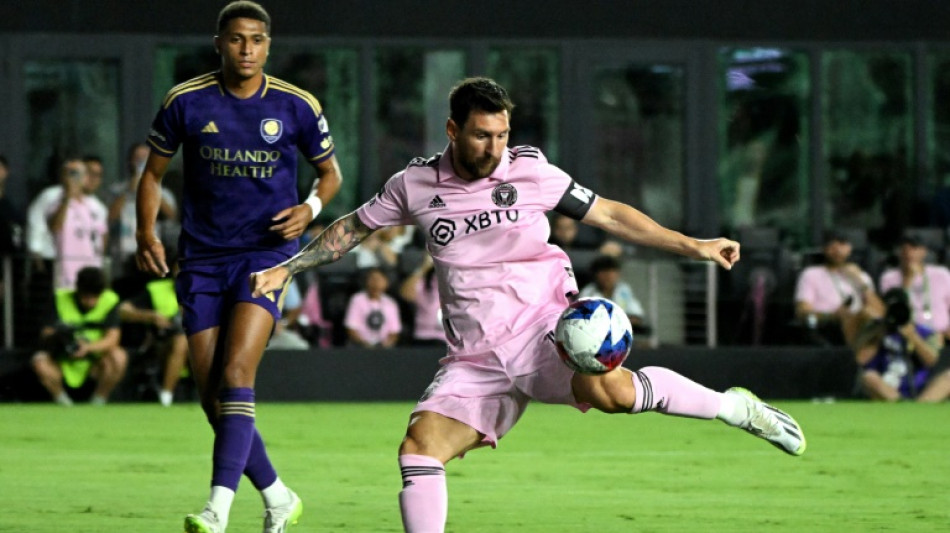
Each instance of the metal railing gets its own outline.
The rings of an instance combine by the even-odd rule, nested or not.
[[[661,345],[698,345],[714,347],[718,344],[718,323],[719,273],[716,263],[671,259],[648,259],[624,258],[621,277],[630,284],[643,305],[647,321],[652,328],[648,344],[654,347]]]

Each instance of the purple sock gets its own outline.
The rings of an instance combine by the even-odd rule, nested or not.
[[[653,410],[666,414],[693,418],[712,419],[716,417],[721,405],[721,394],[705,387],[677,373],[663,367],[645,367],[633,373],[633,381],[636,392],[632,413],[636,413]]]
[[[269,459],[262,439],[258,431],[255,429],[246,465],[244,469],[244,473],[252,483],[257,490],[262,490],[272,485],[277,480],[277,474]]]
[[[254,423],[254,391],[250,388],[227,388],[219,393],[220,413],[216,426],[213,456],[213,465],[212,486],[222,486],[236,491],[242,474],[248,461],[254,435],[256,431]]]

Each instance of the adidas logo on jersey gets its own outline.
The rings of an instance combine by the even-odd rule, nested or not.
[[[201,131],[203,133],[219,133],[219,131],[214,121],[210,121]]]
[[[437,195],[428,203],[428,208],[433,209],[444,208],[447,206],[442,199]]]

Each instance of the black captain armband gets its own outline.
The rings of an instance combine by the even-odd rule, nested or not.
[[[570,184],[553,210],[560,214],[576,220],[582,220],[596,199],[596,194],[572,180]]]

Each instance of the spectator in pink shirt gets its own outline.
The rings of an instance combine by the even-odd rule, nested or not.
[[[365,272],[365,289],[353,295],[348,304],[344,322],[350,342],[355,345],[368,348],[389,348],[395,346],[398,341],[402,329],[398,303],[386,293],[389,287],[389,279],[382,269],[373,267]]]
[[[880,289],[882,293],[896,287],[902,288],[907,292],[913,313],[913,322],[926,326],[942,334],[946,339],[950,339],[950,270],[942,265],[926,264],[928,249],[918,235],[906,234],[902,237],[898,253],[899,261],[898,267],[886,270],[880,277]]]
[[[52,205],[46,215],[49,228],[54,238],[56,254],[54,283],[56,288],[71,289],[75,287],[76,275],[85,266],[102,267],[107,240],[107,208],[94,194],[95,190],[101,182],[101,177],[90,175],[86,163],[78,158],[68,158],[62,164],[60,177],[63,191],[59,201]]]
[[[823,343],[852,346],[856,335],[869,320],[882,317],[883,305],[876,293],[870,276],[856,264],[849,261],[852,250],[851,242],[843,233],[832,230],[825,234],[824,245],[824,260],[822,264],[807,267],[800,273],[795,291],[796,316],[817,334],[818,339]]]

